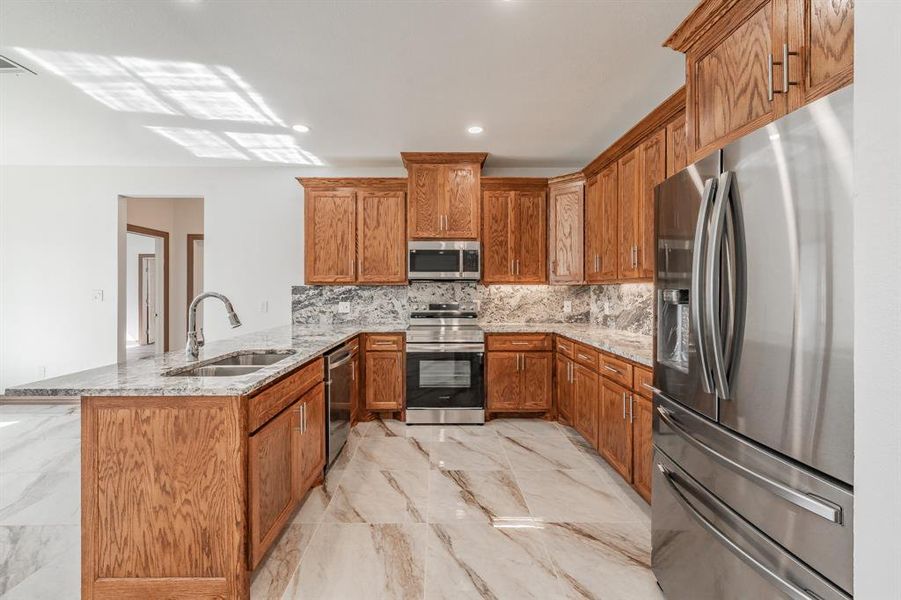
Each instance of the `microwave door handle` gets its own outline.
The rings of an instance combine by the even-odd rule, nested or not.
[[[704,280],[705,290],[705,309],[708,340],[713,360],[713,374],[718,396],[722,399],[730,399],[731,395],[727,373],[720,306],[721,262],[727,209],[731,198],[730,191],[733,179],[733,172],[726,171],[719,176],[714,207],[714,213],[711,219],[711,229],[708,254]]]
[[[702,385],[705,392],[709,394],[715,392],[710,372],[702,307],[704,295],[703,271],[707,252],[707,245],[709,211],[716,185],[715,178],[710,178],[705,181],[693,244],[692,268],[690,297],[691,309],[691,322],[697,345],[697,354],[699,359]]]

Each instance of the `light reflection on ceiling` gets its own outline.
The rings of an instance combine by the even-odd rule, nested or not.
[[[236,122],[269,127],[286,128],[285,124],[267,104],[261,95],[234,70],[226,66],[212,66],[191,62],[147,59],[138,57],[112,56],[77,52],[30,49],[18,47],[17,51],[46,70],[59,76],[113,111],[143,113],[193,120]],[[219,133],[208,128],[178,127],[153,124],[146,127],[199,157],[250,160],[248,154],[267,162],[307,165],[324,165],[320,159],[297,144],[292,135],[283,133],[225,133],[240,149],[236,147]]]

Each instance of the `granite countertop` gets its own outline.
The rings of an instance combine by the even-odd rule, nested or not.
[[[62,396],[234,396],[250,394],[343,342],[363,332],[404,332],[406,323],[387,324],[329,325],[289,325],[212,342],[202,348],[197,363],[243,351],[274,349],[295,351],[283,360],[246,375],[231,377],[168,376],[163,373],[189,364],[183,350],[119,363],[8,388],[5,395],[12,397]],[[553,323],[480,323],[486,333],[544,332],[556,333],[647,366],[652,366],[653,337],[586,324]]]
[[[597,325],[581,323],[480,323],[486,333],[554,333],[559,334],[604,351],[608,352],[649,367],[653,367],[653,337],[635,333],[601,327]]]

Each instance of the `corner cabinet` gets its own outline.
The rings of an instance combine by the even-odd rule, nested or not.
[[[541,179],[530,180],[526,178],[509,179],[503,178],[485,178],[482,187],[482,283],[486,285],[507,283],[526,284],[547,283],[547,205],[546,194],[547,180]]]
[[[480,189],[481,167],[488,154],[482,153],[420,153],[402,152],[402,157],[408,172],[408,207],[407,214],[409,239],[478,239],[480,230]]]
[[[664,44],[686,55],[686,73],[688,142],[692,161],[850,82],[853,74],[853,0],[751,0],[736,3],[723,0],[704,0],[684,21]]]
[[[305,189],[305,284],[403,284],[407,283],[406,260],[406,192],[407,182],[405,178],[298,178]]]
[[[549,207],[548,229],[549,233],[549,263],[550,267],[549,284],[579,284],[584,282],[584,194],[585,180],[581,173],[549,179],[548,201]]]
[[[616,281],[618,276],[618,231],[617,226],[619,197],[618,178],[618,164],[613,162],[590,180],[586,188],[585,226],[586,246],[585,269],[587,283],[603,283]]]

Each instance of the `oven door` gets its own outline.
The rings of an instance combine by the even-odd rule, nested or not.
[[[432,408],[471,408],[484,409],[483,378],[484,344],[408,344],[406,364],[406,405],[407,409]]]

